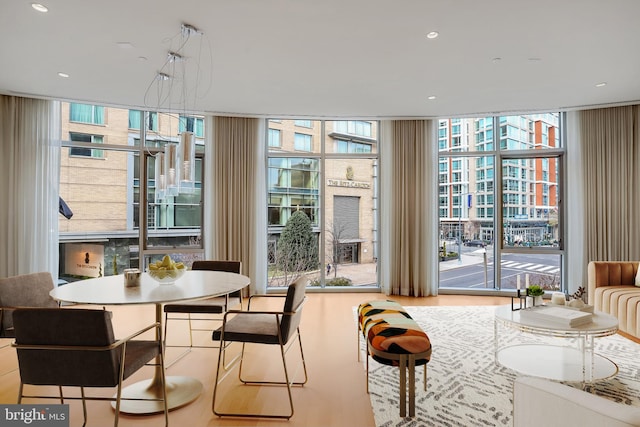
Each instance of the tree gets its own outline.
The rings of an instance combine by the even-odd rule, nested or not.
[[[338,221],[328,225],[327,230],[327,243],[326,247],[327,251],[327,258],[332,265],[332,271],[335,279],[337,276],[338,266],[341,260],[340,245],[341,240],[345,238],[347,233],[345,225]]]
[[[278,241],[276,255],[276,266],[287,276],[292,273],[297,273],[318,269],[318,250],[317,239],[312,230],[311,222],[308,216],[302,211],[295,211],[288,220],[284,228]]]

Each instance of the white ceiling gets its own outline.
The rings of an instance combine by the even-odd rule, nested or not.
[[[459,116],[500,112],[558,111],[640,101],[640,0],[205,0],[39,0],[49,8],[48,14],[34,11],[29,0],[1,0],[0,5],[0,93],[73,100],[136,108],[154,108],[248,116],[382,118]],[[177,50],[182,40],[181,24],[191,24],[204,34],[192,34],[183,53],[187,61],[166,66],[168,50]],[[164,83],[154,78],[159,70],[177,77]],[[436,30],[441,36],[430,41],[425,35]],[[186,69],[184,87],[176,70]],[[58,77],[57,72],[69,73],[69,78]],[[181,93],[187,103],[175,98]]]

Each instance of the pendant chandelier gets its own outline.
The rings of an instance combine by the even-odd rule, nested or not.
[[[179,120],[184,120],[188,115],[188,111],[195,111],[195,101],[197,96],[203,96],[198,91],[200,65],[198,61],[201,56],[201,43],[197,44],[196,51],[190,52],[190,40],[195,36],[203,36],[202,32],[190,24],[182,24],[180,33],[173,39],[172,43],[177,45],[176,49],[169,49],[164,65],[156,75],[145,96],[145,105],[160,112],[165,112],[169,114],[180,114]],[[195,189],[195,136],[191,129],[187,129],[186,123],[182,123],[180,127],[182,129],[177,140],[167,141],[164,146],[164,151],[155,154],[156,202],[169,202],[168,198],[177,196],[182,193],[186,194],[193,193]],[[148,98],[155,94],[157,98],[156,102],[149,102]]]

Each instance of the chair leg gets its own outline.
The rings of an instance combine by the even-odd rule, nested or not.
[[[292,396],[291,389],[291,383],[289,379],[288,371],[286,361],[286,357],[284,349],[284,345],[280,344],[280,347],[283,365],[285,376],[286,383],[288,395],[290,406],[290,415],[285,418],[288,419],[294,414],[294,409]]]
[[[425,362],[424,367],[424,374],[423,372],[424,378],[423,380],[424,384],[424,391],[427,391],[427,365]]]
[[[116,399],[115,413],[114,420],[114,427],[118,427],[119,418],[120,408],[122,389],[122,381],[119,381],[117,388]]]
[[[164,353],[162,350],[159,355],[160,359],[161,382],[162,388],[163,401],[165,420],[165,427],[168,427],[169,423],[168,418],[168,403],[166,391],[166,378],[164,364]]]
[[[85,396],[84,391],[84,387],[80,387],[82,404],[83,410],[83,427],[87,426],[86,425],[87,419],[87,412]],[[117,427],[117,412],[116,414],[116,427]]]
[[[18,396],[17,404],[21,404],[21,403],[23,396],[23,387],[24,385],[21,380],[19,387]]]
[[[195,348],[220,348],[215,345],[194,345],[193,338],[193,332],[196,331],[204,332],[205,331],[210,333],[215,327],[207,329],[203,328],[194,328],[192,320],[210,322],[221,322],[221,320],[215,318],[205,319],[191,318],[190,313],[186,319],[184,318],[169,317],[167,312],[165,315],[164,332],[165,348],[171,347],[178,348],[184,348],[186,349],[170,362],[164,365],[166,369],[170,367],[188,354]],[[168,320],[172,319],[175,320],[188,321],[189,335],[190,340],[189,345],[169,345],[166,343],[167,339],[167,330]],[[225,371],[230,366],[224,360],[223,364]]]
[[[168,313],[165,313],[164,328],[164,336],[163,334],[164,339],[163,346],[165,350],[167,346],[168,347],[186,347],[187,349],[176,357],[171,363],[165,365],[165,369],[167,369],[176,363],[190,352],[193,346],[192,337],[191,326],[191,322],[190,313],[188,316],[189,330],[190,346],[168,346],[166,342],[167,340],[167,332],[168,322],[169,318]]]
[[[244,359],[245,343],[242,343],[242,349],[240,354],[229,365],[235,365],[235,361],[239,358],[240,362],[238,378],[243,384],[250,385],[286,385],[290,408],[290,414],[265,414],[243,413],[226,413],[216,410],[216,401],[218,384],[223,381],[230,372],[228,372],[220,379],[220,373],[221,367],[227,370],[223,365],[223,350],[226,344],[221,339],[221,350],[219,353],[212,402],[212,410],[215,415],[220,416],[229,416],[276,419],[289,419],[294,415],[294,410],[291,385],[304,385],[308,379],[301,338],[298,329],[298,340],[304,374],[304,381],[300,382],[290,381],[289,374],[286,362],[286,354],[285,345],[281,343],[280,348],[281,355],[285,377],[285,381],[250,381],[242,378],[242,366]]]
[[[212,401],[212,411],[215,415],[222,416],[222,413],[216,412],[216,405],[217,389],[219,384],[226,376],[226,374],[223,378],[219,379],[220,373],[220,368],[222,361],[224,349],[223,351],[224,345],[223,337],[221,337],[220,346],[221,344],[221,349],[219,352],[218,359],[216,367],[216,373]]]
[[[366,359],[366,393],[369,394],[369,354],[367,350]]]
[[[190,348],[193,347],[193,334],[192,323],[190,313],[188,313],[188,320],[189,334],[190,342],[189,346]]]
[[[244,357],[240,357],[240,365],[239,380],[243,383],[249,385],[284,385],[287,383],[280,381],[255,381],[244,379],[242,378],[241,373],[243,358]],[[304,358],[300,333],[298,331],[298,342],[300,347],[300,351],[304,377],[304,381],[291,381],[290,383],[291,385],[302,386],[308,381],[307,375],[306,364]],[[242,356],[244,355],[244,342],[243,345]],[[285,352],[290,349],[290,346]]]
[[[358,321],[357,333],[357,360],[359,363],[361,358],[360,353],[360,343],[361,335],[360,324]]]
[[[243,343],[242,344],[241,352],[239,357],[240,361],[239,367],[238,378],[241,382],[245,384],[249,383],[249,382],[242,379],[242,368],[244,360],[245,345],[247,344]]]
[[[306,365],[303,349],[301,337],[301,335],[298,328],[298,339],[302,364],[304,376],[304,381],[301,383],[295,383],[295,382],[292,384],[299,385],[305,385],[308,379]]]

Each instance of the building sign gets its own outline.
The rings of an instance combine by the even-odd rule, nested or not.
[[[327,186],[340,187],[356,188],[365,189],[369,189],[371,184],[367,182],[355,181],[353,180],[354,176],[354,171],[352,166],[348,166],[345,175],[347,179],[327,179]]]
[[[104,275],[104,249],[103,245],[87,244],[65,244],[65,274],[72,275],[92,277],[99,277]]]
[[[327,179],[327,186],[342,187],[369,189],[370,187],[370,183],[366,182],[355,181],[349,180]]]

